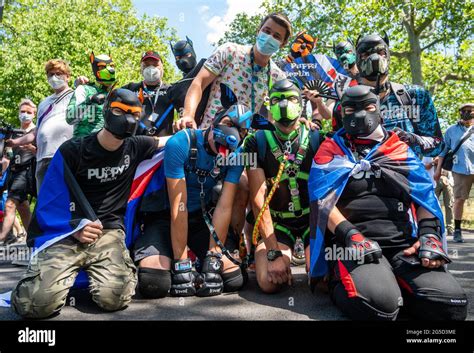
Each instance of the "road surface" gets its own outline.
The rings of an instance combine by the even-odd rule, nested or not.
[[[342,314],[332,303],[327,295],[319,292],[314,294],[309,290],[304,267],[293,267],[294,279],[294,286],[274,295],[266,295],[260,292],[257,286],[255,278],[251,273],[249,282],[243,290],[236,294],[227,294],[210,298],[174,298],[170,297],[154,300],[144,300],[137,295],[126,310],[112,313],[105,313],[99,310],[90,299],[86,291],[75,291],[68,300],[71,305],[64,307],[60,314],[50,320],[347,320]],[[468,294],[470,304],[468,320],[474,320],[474,312],[472,303],[474,302],[474,232],[465,232],[466,243],[460,244],[449,241],[449,252],[452,257],[457,257],[450,266],[450,270],[460,283]],[[19,278],[24,268],[15,266],[8,262],[0,262],[0,293],[10,290]],[[20,319],[10,308],[0,308],[0,320],[16,320]]]

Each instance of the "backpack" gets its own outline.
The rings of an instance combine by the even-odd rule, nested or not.
[[[390,82],[390,85],[392,90],[395,94],[396,98],[400,105],[404,106],[408,106],[413,105],[411,97],[403,84],[398,83]]]

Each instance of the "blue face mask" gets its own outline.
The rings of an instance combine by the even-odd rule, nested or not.
[[[266,56],[270,56],[278,51],[280,47],[281,43],[281,42],[277,40],[272,36],[268,34],[260,31],[257,37],[256,44],[257,49],[261,54]]]

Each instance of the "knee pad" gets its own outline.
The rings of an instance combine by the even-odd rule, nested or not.
[[[445,321],[463,321],[467,318],[468,302],[466,297],[459,297],[455,299],[451,298],[444,298],[426,297],[422,298],[418,296],[411,296],[405,298],[407,310],[411,315],[417,319],[425,320],[438,321],[442,320]]]
[[[404,290],[404,299],[406,310],[413,316],[418,319],[427,320],[465,320],[467,315],[468,301],[466,293],[454,277],[443,266],[436,269],[427,269],[420,266],[412,269],[412,272],[405,272],[402,279],[400,275],[398,279],[400,285]]]
[[[399,307],[390,305],[393,307],[388,310],[385,308],[381,307],[380,303],[371,303],[366,298],[356,297],[349,298],[341,285],[336,285],[336,287],[331,290],[331,298],[338,308],[348,317],[353,320],[387,321],[395,321],[399,312]],[[394,306],[396,309],[392,310]]]
[[[223,281],[224,287],[224,292],[234,292],[239,290],[243,287],[244,283],[244,277],[240,268],[236,270],[228,273],[223,273],[221,276]]]
[[[382,258],[379,264],[373,263],[360,265],[350,262],[339,261],[335,267],[334,283],[331,286],[332,296],[337,305],[350,317],[357,320],[395,320],[398,314],[399,309],[403,302],[401,292],[390,266],[385,258]]]
[[[171,286],[171,273],[169,270],[165,270],[149,268],[138,268],[138,285],[140,293],[145,297],[154,299],[159,298],[165,297],[168,293]]]

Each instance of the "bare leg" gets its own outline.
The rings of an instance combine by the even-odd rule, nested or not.
[[[20,223],[18,217],[15,217],[13,226],[14,234],[17,236],[23,233],[24,233],[24,229]]]
[[[455,220],[462,220],[463,210],[463,208],[465,200],[456,198],[455,197],[453,211]]]
[[[4,219],[2,226],[2,229],[0,233],[0,241],[3,241],[11,230],[15,220],[16,216],[16,203],[15,201],[11,199],[7,199],[6,204],[5,202]]]
[[[24,202],[18,205],[17,203],[18,212],[20,215],[23,225],[26,228],[24,229],[28,229],[31,219],[31,215],[30,206],[28,201],[24,201]]]
[[[149,256],[143,259],[139,262],[139,267],[145,268],[149,268],[165,270],[170,270],[171,266],[171,259],[165,256],[159,255],[152,255],[154,256]]]

